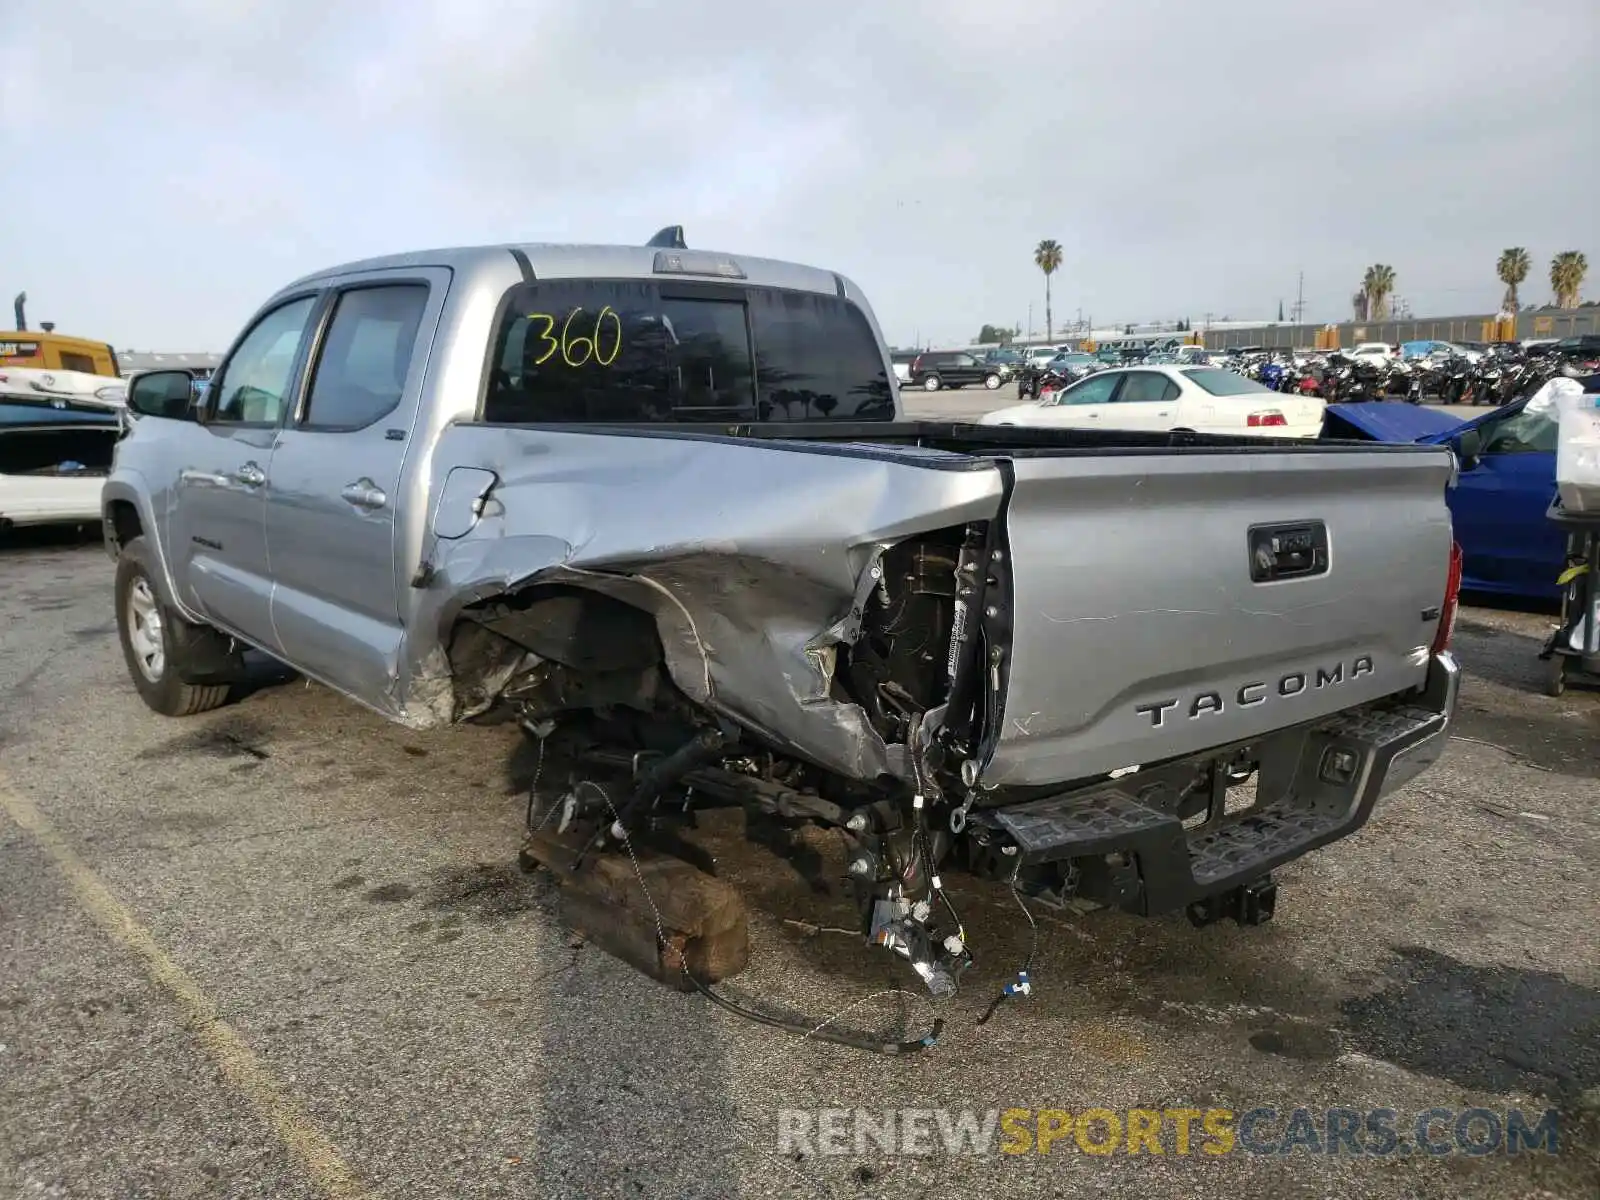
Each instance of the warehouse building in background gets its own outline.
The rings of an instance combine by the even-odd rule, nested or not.
[[[1236,346],[1318,349],[1348,348],[1363,342],[1384,342],[1393,344],[1429,340],[1463,343],[1556,339],[1600,332],[1600,305],[1571,309],[1532,309],[1501,319],[1498,314],[1486,314],[1342,322],[1337,324],[1260,324],[1222,329],[1215,325],[1201,330],[1205,347],[1224,350]]]
[[[209,379],[221,360],[221,354],[205,352],[188,353],[146,352],[119,350],[117,356],[121,376],[125,378],[148,371],[181,369],[191,371],[200,379]]]

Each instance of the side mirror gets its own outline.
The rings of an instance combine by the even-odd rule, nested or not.
[[[128,408],[138,415],[174,419],[194,419],[194,377],[182,369],[150,372],[136,377],[128,388],[126,401]]]
[[[1452,442],[1462,470],[1469,470],[1476,466],[1481,459],[1483,443],[1482,435],[1479,429],[1471,429],[1462,432]]]

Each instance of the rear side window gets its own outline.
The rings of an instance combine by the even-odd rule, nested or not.
[[[1269,388],[1234,372],[1220,368],[1196,368],[1183,371],[1189,379],[1210,394],[1216,396],[1225,396],[1271,392]]]
[[[841,298],[758,288],[663,286],[653,281],[558,280],[524,285],[513,292],[500,328],[483,412],[485,421],[505,423],[629,423],[893,419],[892,389],[876,341],[860,312]]]
[[[341,293],[324,339],[312,380],[303,428],[317,430],[356,430],[371,424],[398,407],[429,291],[424,283],[357,288]]]
[[[1118,403],[1150,403],[1161,402],[1169,399],[1169,389],[1175,390],[1174,385],[1164,375],[1148,372],[1134,372],[1127,375],[1123,388],[1117,397]]]

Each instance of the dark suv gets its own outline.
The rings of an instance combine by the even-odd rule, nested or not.
[[[984,362],[971,353],[950,351],[928,351],[918,355],[911,363],[909,370],[909,384],[933,391],[946,387],[959,387],[979,383],[991,390],[998,388],[1003,381],[1000,364]]]

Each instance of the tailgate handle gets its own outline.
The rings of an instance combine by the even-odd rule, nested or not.
[[[1249,569],[1252,582],[1261,583],[1325,575],[1329,565],[1328,536],[1325,524],[1320,521],[1301,522],[1252,526],[1248,532]]]

